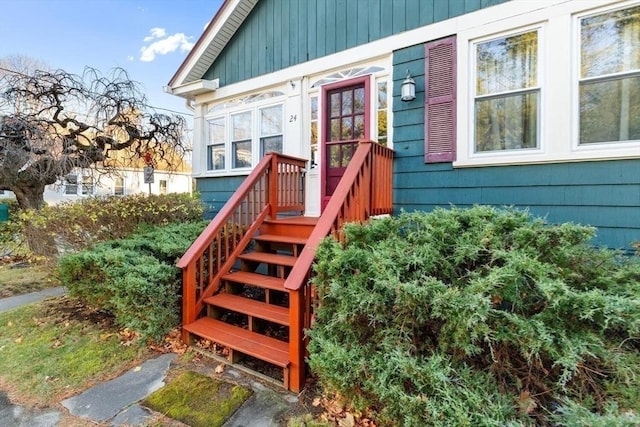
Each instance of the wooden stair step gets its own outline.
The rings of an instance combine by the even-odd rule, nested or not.
[[[287,291],[284,287],[285,279],[251,272],[239,271],[222,276],[221,280],[242,284],[246,284],[267,289],[268,289],[286,292]]]
[[[285,266],[291,267],[296,263],[297,257],[286,255],[275,254],[263,252],[251,252],[249,253],[241,254],[238,258],[248,261],[259,262],[269,264]]]
[[[306,244],[307,240],[306,238],[298,237],[287,236],[272,234],[263,234],[254,237],[254,240],[277,243],[294,244],[298,244],[302,245]]]
[[[205,303],[244,314],[287,326],[289,325],[289,312],[287,308],[250,299],[227,293],[221,293],[204,299]]]
[[[211,318],[206,317],[198,319],[194,322],[184,326],[187,331],[201,337],[238,351],[265,361],[274,365],[285,368],[289,365],[289,344],[285,342],[237,327]]]
[[[265,219],[263,223],[274,224],[280,224],[299,225],[303,225],[314,226],[317,224],[319,217],[297,216],[291,216],[289,217],[281,217],[274,219]]]

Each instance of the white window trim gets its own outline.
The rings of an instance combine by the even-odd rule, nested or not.
[[[465,167],[583,161],[588,160],[608,160],[640,157],[640,141],[603,143],[578,146],[578,70],[580,49],[579,42],[579,18],[621,9],[640,4],[638,0],[621,1],[609,0],[591,0],[587,1],[553,2],[546,8],[542,3],[540,8],[524,13],[515,10],[516,2],[508,2],[491,9],[512,10],[512,14],[500,20],[490,20],[487,24],[461,30],[457,35],[458,87],[459,98],[457,108],[458,119],[457,130],[457,160],[453,163],[453,167]],[[473,153],[474,121],[473,113],[475,62],[474,44],[482,40],[490,40],[505,35],[518,33],[537,26],[541,28],[539,36],[539,70],[538,83],[541,88],[539,119],[539,148],[506,152]]]
[[[599,142],[584,144],[579,144],[579,101],[580,68],[581,40],[581,19],[640,5],[639,1],[628,1],[611,7],[602,7],[584,12],[575,13],[572,20],[572,45],[574,48],[572,58],[572,77],[573,81],[572,114],[572,127],[574,130],[572,141],[572,152],[576,153],[597,154],[609,157],[613,154],[617,154],[623,157],[635,157],[640,156],[640,140]],[[597,80],[607,76],[598,76],[597,78],[585,79],[586,80]],[[619,73],[615,75],[622,75],[627,73]]]
[[[541,47],[545,44],[544,25],[536,24],[512,31],[504,32],[481,38],[472,41],[469,50],[469,69],[472,70],[469,85],[471,93],[468,112],[469,126],[467,154],[470,159],[501,159],[544,154],[542,137],[544,128],[542,117],[545,95],[544,85],[545,67],[544,59]],[[499,95],[518,94],[532,91],[537,91],[539,98],[537,108],[537,147],[531,148],[477,152],[475,145],[475,102],[478,98],[482,99],[494,97]],[[476,46],[483,43],[506,37],[519,35],[534,31],[538,33],[537,63],[537,85],[529,88],[506,91],[488,95],[478,96],[475,89],[476,73]],[[465,143],[462,138],[458,144]]]

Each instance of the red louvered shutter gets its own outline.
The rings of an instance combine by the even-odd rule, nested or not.
[[[425,163],[451,162],[455,160],[456,132],[456,36],[427,43],[425,47]]]

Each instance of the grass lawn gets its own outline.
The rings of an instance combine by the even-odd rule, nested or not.
[[[0,313],[0,385],[23,403],[50,404],[59,401],[104,379],[112,378],[151,355],[144,342],[132,338],[132,334],[116,329],[110,316],[98,310],[88,308],[76,300],[68,297],[62,297]]]
[[[0,263],[0,298],[5,298],[17,295],[33,292],[52,287],[59,286],[52,277],[49,269],[43,266],[37,265],[30,265],[18,268],[13,268],[8,264],[4,264]]]

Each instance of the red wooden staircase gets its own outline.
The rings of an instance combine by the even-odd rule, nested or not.
[[[304,167],[307,161],[276,153],[268,153],[176,265],[183,269],[183,341],[190,343],[204,339],[226,348],[227,362],[241,364],[254,358],[282,370],[281,380],[284,387],[296,391],[303,389],[305,376],[305,348],[304,329],[310,327],[312,312],[312,291],[309,280],[316,249],[321,240],[332,233],[339,237],[343,222],[365,221],[372,215],[391,213],[392,150],[369,141],[360,141],[352,160],[333,196],[320,218],[304,217]]]

